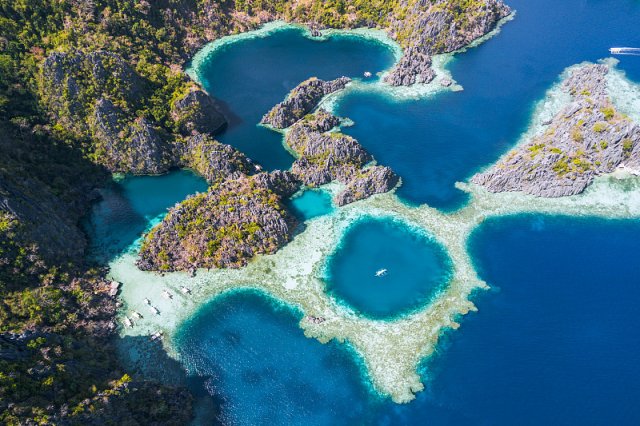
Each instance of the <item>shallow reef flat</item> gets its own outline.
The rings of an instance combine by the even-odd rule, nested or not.
[[[476,308],[468,298],[474,290],[489,288],[477,275],[467,250],[467,240],[473,229],[489,217],[531,213],[619,218],[640,218],[640,178],[603,177],[598,179],[584,194],[564,198],[548,199],[515,193],[493,194],[477,186],[463,185],[463,189],[470,192],[472,200],[465,208],[452,214],[446,214],[426,206],[415,208],[402,203],[394,194],[382,194],[340,209],[332,214],[309,221],[304,232],[276,254],[259,257],[243,269],[200,271],[193,279],[186,273],[173,273],[163,276],[140,271],[135,267],[135,254],[126,254],[112,263],[111,277],[124,283],[122,297],[126,305],[122,312],[137,310],[145,313],[144,318],[137,321],[136,327],[122,330],[126,335],[148,335],[162,329],[169,336],[205,302],[223,293],[240,289],[257,289],[301,310],[306,315],[300,324],[306,335],[324,342],[334,339],[348,342],[360,356],[362,365],[376,390],[398,402],[409,402],[423,387],[416,368],[422,359],[432,353],[443,330],[458,327],[456,317]],[[370,216],[401,221],[436,240],[447,250],[452,266],[450,284],[426,308],[392,321],[376,321],[358,315],[348,307],[327,296],[321,272],[328,255],[334,251],[344,232],[353,221]],[[150,315],[145,308],[143,298],[148,298],[160,310],[160,315]],[[183,296],[180,291],[181,285],[192,289],[192,295]],[[161,295],[167,289],[174,294],[174,299],[166,299]],[[169,344],[169,352],[176,355]],[[322,317],[322,323],[313,320]]]
[[[305,222],[304,230],[275,254],[259,256],[242,269],[199,270],[195,277],[179,272],[162,275],[140,271],[135,267],[136,255],[128,252],[111,263],[111,278],[122,282],[123,316],[133,310],[144,312],[144,317],[135,321],[135,327],[121,330],[123,335],[148,335],[162,330],[168,338],[164,343],[170,355],[178,357],[171,338],[185,320],[189,318],[206,302],[224,293],[253,289],[265,292],[284,304],[298,308],[304,315],[299,324],[306,336],[326,343],[333,339],[348,343],[356,353],[360,365],[374,390],[400,403],[408,402],[424,387],[417,370],[421,361],[433,353],[443,331],[458,328],[457,317],[477,309],[469,298],[475,290],[489,288],[489,284],[479,278],[468,251],[468,240],[473,230],[490,217],[515,215],[526,213],[611,218],[640,218],[640,179],[618,169],[615,173],[596,177],[584,193],[558,198],[543,198],[516,192],[492,193],[472,183],[459,183],[458,188],[468,193],[470,200],[464,207],[454,212],[446,213],[426,205],[415,207],[403,203],[393,191],[353,203]],[[350,225],[364,216],[398,221],[438,243],[446,250],[451,266],[448,283],[427,306],[392,320],[373,320],[363,316],[327,295],[326,284],[322,278],[328,257],[333,253]],[[535,133],[566,104],[567,98],[554,87],[538,105],[532,118],[530,129],[522,138]],[[636,105],[638,90],[624,91],[633,98],[622,100],[623,93],[611,93],[612,102],[625,112],[625,105]],[[335,196],[342,188],[336,184],[329,184],[322,188]],[[159,315],[151,314],[143,302],[147,297],[159,311]],[[181,286],[191,288],[191,294],[182,295]],[[173,294],[172,300],[162,296],[166,289]],[[607,78],[623,78],[618,72]]]

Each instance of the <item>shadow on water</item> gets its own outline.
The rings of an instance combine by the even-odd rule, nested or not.
[[[188,170],[176,170],[162,176],[131,176],[112,182],[101,190],[102,198],[94,204],[91,213],[83,219],[82,224],[89,238],[90,244],[90,255],[97,262],[107,264],[121,254],[136,248],[135,242],[156,222],[160,220],[167,210],[190,195],[207,190],[206,180]]]
[[[194,416],[193,425],[224,425],[220,418],[222,410],[223,400],[208,393],[206,389],[210,387],[211,377],[207,376],[198,376],[188,375],[181,363],[168,356],[162,345],[159,341],[152,341],[149,336],[127,336],[119,338],[117,345],[120,355],[120,359],[126,370],[142,377],[147,380],[152,380],[170,386],[186,386],[191,392],[195,399],[194,404]]]

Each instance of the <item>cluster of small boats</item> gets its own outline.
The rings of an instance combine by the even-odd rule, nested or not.
[[[131,316],[126,316],[122,319],[122,323],[127,327],[131,328],[135,326],[134,320],[143,319],[143,315],[139,312],[134,310],[135,311],[131,311]],[[146,306],[151,313],[155,315],[160,315],[160,311],[157,307],[153,306],[151,300],[146,297],[143,301]],[[174,296],[171,292],[166,289],[162,290],[162,296],[168,300],[173,300]],[[151,340],[157,340],[162,338],[163,333],[162,331],[158,331],[151,336]],[[191,294],[191,289],[181,285],[180,290],[183,295],[187,295]]]

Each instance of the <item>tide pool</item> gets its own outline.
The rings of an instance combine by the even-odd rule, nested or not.
[[[263,115],[285,98],[289,91],[301,82],[313,76],[327,80],[344,76],[361,78],[366,70],[375,74],[392,66],[394,56],[391,48],[376,41],[353,35],[337,34],[322,40],[306,38],[303,28],[286,27],[278,30],[266,37],[255,38],[239,41],[216,50],[195,71],[206,90],[217,99],[229,121],[229,127],[218,139],[237,148],[268,169],[288,169],[293,161],[292,156],[284,148],[281,134],[258,125]]]
[[[301,221],[305,221],[331,213],[334,209],[330,194],[325,191],[310,189],[311,190],[306,190],[301,194],[296,196],[290,200],[289,204],[293,212]]]
[[[327,292],[340,301],[347,304],[363,315],[378,319],[395,317],[426,305],[446,283],[450,267],[445,251],[434,241],[400,223],[390,220],[364,218],[347,230],[339,247],[329,258],[326,272]]]

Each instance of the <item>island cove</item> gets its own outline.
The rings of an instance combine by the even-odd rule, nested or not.
[[[143,309],[142,303],[145,297],[154,301],[161,313],[159,317],[145,316],[134,328],[122,330],[126,335],[146,335],[162,330],[170,337],[207,301],[227,292],[251,289],[268,293],[279,301],[298,308],[304,315],[299,324],[306,336],[327,342],[333,339],[349,343],[361,360],[360,365],[376,391],[398,402],[409,401],[424,387],[416,370],[421,360],[433,353],[443,330],[457,327],[456,317],[476,308],[468,298],[474,290],[489,287],[477,275],[467,250],[467,240],[472,231],[488,217],[514,215],[531,212],[545,214],[623,218],[640,218],[640,182],[621,170],[614,176],[600,176],[581,194],[554,199],[540,198],[518,193],[491,193],[473,184],[459,184],[458,188],[466,192],[470,198],[466,206],[452,213],[445,213],[428,206],[411,207],[400,200],[393,191],[351,204],[305,222],[304,230],[276,253],[257,257],[242,269],[200,270],[192,279],[185,273],[177,272],[161,276],[140,271],[135,266],[135,253],[126,253],[111,263],[111,276],[124,283],[122,297],[126,304],[122,315],[128,315],[129,310]],[[365,217],[370,217],[402,223],[405,227],[430,236],[444,248],[451,260],[451,269],[448,283],[429,304],[391,321],[372,320],[327,295],[326,284],[322,278],[328,257],[340,244],[345,232],[353,222]],[[531,123],[532,134],[539,133],[536,125],[554,117],[567,100],[558,86],[550,91],[535,113]],[[615,93],[610,93],[614,105],[624,112],[623,105],[633,102]],[[323,188],[335,197],[342,188],[333,182]],[[161,294],[166,288],[174,294],[174,300],[163,299]],[[184,285],[192,290],[191,296],[180,296],[180,289]],[[176,357],[178,352],[168,342],[166,349]],[[624,96],[637,95],[637,87],[628,83],[635,91]],[[522,144],[528,143],[530,135],[524,135]],[[610,74],[620,79],[620,74],[614,71]],[[237,37],[250,37],[246,34]]]

